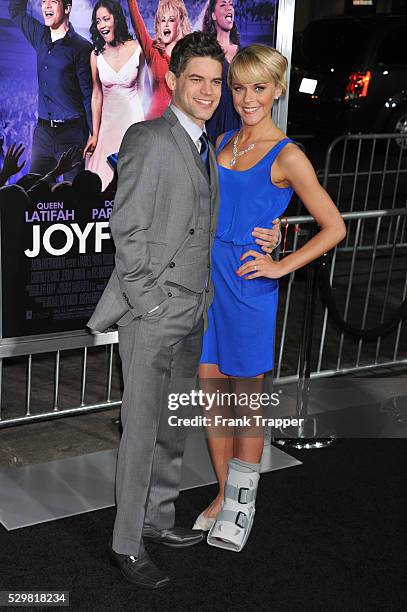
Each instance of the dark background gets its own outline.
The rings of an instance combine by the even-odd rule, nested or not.
[[[354,0],[297,0],[295,10],[294,32],[302,32],[311,20],[332,17],[343,15],[359,15],[387,13],[402,13],[407,14],[407,0],[371,0],[371,5],[356,5]]]

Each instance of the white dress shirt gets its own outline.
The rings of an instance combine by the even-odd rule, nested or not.
[[[169,108],[174,112],[183,128],[184,128],[190,137],[193,141],[199,153],[201,149],[202,144],[199,139],[204,131],[206,132],[205,128],[201,128],[186,114],[183,111],[173,104],[171,104]]]

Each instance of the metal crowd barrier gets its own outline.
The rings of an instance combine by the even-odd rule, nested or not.
[[[390,209],[407,206],[407,138],[396,134],[353,134],[339,137],[334,140],[328,148],[325,160],[324,170],[318,173],[324,187],[330,194],[341,213],[345,212]]]
[[[314,340],[310,378],[320,378],[407,363],[407,324],[405,318],[407,311],[404,305],[407,294],[407,247],[400,242],[406,225],[407,207],[397,209],[342,213],[347,226],[347,245],[340,244],[326,257],[322,295],[316,295],[313,305],[314,328],[318,341]],[[280,384],[289,383],[298,379],[300,366],[296,356],[292,357],[292,345],[303,348],[298,334],[293,327],[293,320],[302,315],[304,302],[309,296],[310,289],[303,271],[299,270],[290,274],[285,283],[280,283],[280,305],[277,326],[275,381]],[[287,226],[294,228],[287,253],[292,252],[301,246],[301,238],[308,237],[309,229],[316,223],[310,215],[287,218]]]
[[[320,378],[381,367],[407,363],[407,325],[403,317],[376,339],[359,336],[355,347],[355,331],[373,326],[381,331],[390,319],[394,319],[407,295],[406,242],[406,148],[394,151],[392,147],[397,137],[393,135],[343,136],[333,142],[328,151],[323,182],[341,211],[346,222],[348,233],[346,239],[328,255],[324,263],[330,287],[330,308],[336,307],[336,323],[328,313],[329,307],[318,297],[313,305],[314,331],[318,338],[308,362],[317,364],[310,371],[311,378]],[[0,428],[9,426],[120,406],[120,373],[115,364],[117,331],[92,336],[84,331],[25,338],[1,339],[0,344]],[[306,295],[311,290],[304,270],[298,270],[280,281],[280,303],[277,323],[274,380],[280,384],[292,382],[299,378],[302,323]],[[286,253],[292,252],[300,247],[315,222],[308,216],[298,216],[287,219]],[[67,386],[76,387],[77,401],[68,405],[64,399],[64,390]],[[64,376],[64,364],[67,360],[75,363],[76,373]],[[366,157],[363,152],[364,143],[370,143],[370,156]],[[48,384],[49,399],[40,390]],[[365,196],[361,198],[360,182],[365,185]],[[343,210],[346,193],[350,210]],[[18,411],[10,398],[14,394],[17,398]],[[6,382],[14,371],[14,385]],[[43,377],[39,382],[37,372]]]
[[[76,414],[86,413],[121,406],[121,398],[112,398],[112,383],[119,378],[119,369],[113,367],[115,348],[118,342],[117,331],[94,335],[81,331],[52,334],[48,337],[44,336],[4,339],[0,342],[0,427],[22,424]],[[10,392],[11,383],[5,386],[9,388],[9,403],[16,404],[10,394],[18,394],[21,399],[21,414],[4,414],[8,407],[4,405],[4,378],[10,368],[14,369],[21,380],[19,386]],[[53,391],[48,393],[48,406],[33,410],[32,403],[33,380],[37,380],[37,386],[51,386]],[[99,401],[88,401],[89,361],[90,352],[96,362],[92,374],[97,380],[96,384],[101,391],[96,394],[102,396]],[[61,405],[61,388],[76,384],[78,402],[72,406]],[[61,367],[64,359],[72,359],[77,373],[77,380],[71,381],[61,380]],[[35,379],[36,369],[41,377],[48,373],[48,381]]]
[[[346,213],[342,215],[349,228],[353,221],[357,221],[347,289],[344,295],[344,304],[340,304],[340,295],[335,294],[335,266],[338,266],[340,246],[335,248],[333,254],[326,254],[318,260],[311,263],[306,269],[306,286],[303,311],[301,341],[299,354],[297,375],[294,379],[296,384],[296,417],[301,426],[293,426],[281,432],[282,436],[274,439],[277,444],[302,449],[323,448],[334,443],[336,436],[332,427],[326,427],[315,414],[309,414],[309,403],[312,397],[310,379],[312,375],[326,376],[374,367],[394,365],[394,363],[379,363],[379,353],[382,340],[391,338],[394,360],[398,354],[403,323],[407,317],[407,269],[405,256],[400,258],[401,268],[401,276],[395,278],[393,274],[395,257],[397,253],[398,229],[404,224],[407,214],[407,209],[395,209],[388,211],[373,211],[357,213]],[[313,345],[317,330],[315,323],[319,290],[325,306],[322,321],[322,334],[319,345],[319,354],[318,367],[320,366],[321,350],[324,341],[328,313],[336,328],[339,335],[339,345],[338,364],[342,355],[344,335],[358,341],[355,367],[328,372],[311,372],[313,357]],[[373,324],[367,324],[367,318],[374,282],[378,238],[382,222],[386,219],[395,227],[391,247],[385,264],[381,263],[381,272],[387,273],[384,286],[378,281],[380,309],[375,309],[380,318]],[[358,290],[364,297],[359,307],[350,308],[350,297],[354,281],[358,279],[357,255],[364,224],[368,219],[375,220],[375,236],[372,255],[363,273],[367,278],[366,283],[359,277]],[[360,364],[361,351],[364,341],[374,343],[371,348],[375,349],[375,363]],[[309,223],[311,227],[310,238],[316,231],[315,222],[310,216],[291,220],[292,223]],[[393,298],[401,289],[401,299],[397,306],[392,305],[391,313],[387,312],[392,288]],[[398,363],[407,361],[399,358]],[[321,321],[318,329],[321,333]],[[407,349],[407,341],[403,345]]]

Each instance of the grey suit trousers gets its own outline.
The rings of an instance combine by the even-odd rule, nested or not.
[[[187,393],[195,388],[197,371],[202,345],[203,321],[206,293],[195,293],[179,286],[170,287],[171,295],[153,312],[132,320],[129,324],[119,327],[119,348],[122,361],[124,387],[121,415],[123,431],[118,453],[116,480],[116,495],[117,511],[113,534],[113,549],[118,553],[137,556],[144,550],[142,538],[143,525],[161,529],[173,527],[175,515],[174,502],[179,493],[182,458],[185,440],[185,430],[169,426],[168,417],[174,412],[168,412],[168,393]]]

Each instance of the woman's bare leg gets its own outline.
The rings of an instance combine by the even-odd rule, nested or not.
[[[233,429],[231,429],[229,435],[225,435],[225,429],[214,426],[214,418],[216,414],[223,416],[232,416],[227,414],[227,407],[214,405],[210,411],[205,411],[205,415],[211,417],[213,423],[206,428],[207,441],[214,470],[219,482],[219,491],[217,495],[210,505],[204,510],[203,514],[209,518],[215,518],[220,510],[224,497],[224,487],[227,475],[228,462],[233,456],[234,448]],[[229,377],[221,373],[217,365],[213,364],[202,364],[199,368],[200,387],[205,393],[230,392],[229,383]]]
[[[203,511],[204,517],[215,518],[220,510],[224,497],[224,486],[227,478],[228,462],[233,456],[249,463],[256,464],[260,463],[264,445],[264,428],[260,425],[249,428],[229,428],[229,432],[223,427],[216,427],[213,423],[216,414],[229,418],[244,416],[262,415],[261,410],[252,411],[249,407],[218,405],[214,404],[208,416],[212,416],[212,425],[206,427],[208,445],[212,462],[219,484],[219,490],[217,495],[210,505]],[[237,397],[244,393],[250,397],[250,393],[262,393],[264,373],[251,379],[244,378],[231,378],[221,373],[217,365],[213,364],[202,364],[199,369],[200,387],[205,393],[214,393],[218,391],[222,393],[236,393]]]
[[[235,432],[233,450],[233,456],[246,462],[256,464],[260,463],[264,444],[264,427],[253,422],[253,427],[248,427],[236,428]],[[232,390],[238,397],[242,397],[242,393],[250,397],[251,394],[262,394],[264,374],[260,375],[249,379],[245,378],[235,378],[231,379]],[[242,417],[246,415],[250,418],[256,415],[262,416],[262,412],[261,408],[253,410],[249,407],[235,406],[235,417]]]

